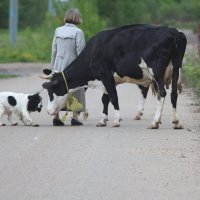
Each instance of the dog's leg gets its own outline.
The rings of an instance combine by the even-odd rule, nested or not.
[[[25,111],[23,112],[22,113],[22,123],[23,121],[24,125],[29,126],[33,125],[33,122],[29,115],[30,114],[26,111]]]
[[[0,107],[0,126],[5,126],[7,124],[3,123],[1,122],[3,121],[1,121],[4,114],[5,114],[4,109],[1,105]]]
[[[11,113],[10,111],[8,114],[8,120],[11,124],[13,126],[17,126],[18,124],[15,120],[14,122],[12,117],[13,115],[12,111]]]
[[[35,126],[36,127],[40,125],[34,123],[32,119],[31,119],[29,114],[28,111],[24,111],[22,114],[22,120],[25,126]]]

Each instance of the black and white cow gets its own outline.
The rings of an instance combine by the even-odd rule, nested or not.
[[[40,112],[42,108],[42,100],[41,96],[37,93],[38,94],[26,94],[22,93],[6,92],[0,92],[0,126],[5,126],[5,125],[1,120],[4,115],[7,115],[9,122],[10,120],[11,125],[15,125],[15,126],[19,123],[14,121],[13,120],[13,113],[15,113],[24,124],[28,126],[29,125],[38,126],[38,125],[34,123],[29,114],[32,112],[36,111]]]
[[[166,91],[165,87],[169,87],[170,82],[172,84],[171,99],[173,110],[173,120],[174,128],[182,128],[176,113],[177,99],[178,95],[177,90],[178,86],[179,75],[187,43],[185,35],[173,28],[163,27],[143,24],[141,25],[129,25],[114,29],[101,32],[90,39],[87,43],[85,48],[79,56],[63,72],[54,74],[52,80],[43,84],[43,87],[47,89],[48,91],[50,101],[52,104],[57,96],[62,96],[69,92],[68,90],[86,85],[90,85],[91,81],[97,80],[101,81],[109,98],[115,109],[115,117],[113,126],[117,128],[120,124],[120,116],[117,92],[115,85],[114,72],[120,78],[127,82],[139,84],[145,100],[149,86],[153,85],[157,95],[157,104],[155,116],[151,124],[150,128],[159,128],[164,101],[166,95]],[[103,123],[104,119],[103,118],[99,121]]]

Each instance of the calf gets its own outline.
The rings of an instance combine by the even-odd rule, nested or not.
[[[0,92],[0,126],[5,126],[5,125],[1,120],[3,116],[3,115],[7,115],[9,122],[10,120],[11,125],[16,125],[19,123],[14,121],[13,122],[12,116],[14,112],[24,124],[25,126],[30,125],[37,126],[30,117],[30,112],[32,112],[36,111],[40,112],[42,108],[42,99],[38,93],[36,94],[31,95],[31,94],[18,93],[10,92]]]

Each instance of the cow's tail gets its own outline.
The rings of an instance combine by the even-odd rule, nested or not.
[[[183,58],[185,53],[187,42],[187,40],[185,34],[179,31],[175,38],[175,51],[174,51],[172,59],[173,69],[172,81],[177,78],[176,75],[177,73],[178,77],[177,88],[179,92],[180,94],[182,90],[182,86],[181,81],[182,83],[181,77],[181,73],[183,61]]]

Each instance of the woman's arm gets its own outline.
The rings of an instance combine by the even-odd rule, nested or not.
[[[55,32],[52,43],[52,47],[51,60],[51,66],[54,67],[55,60],[57,51],[56,37],[56,30]]]
[[[85,46],[85,39],[83,31],[79,30],[78,32],[77,30],[76,39],[76,47],[77,57],[79,55],[84,48]]]

